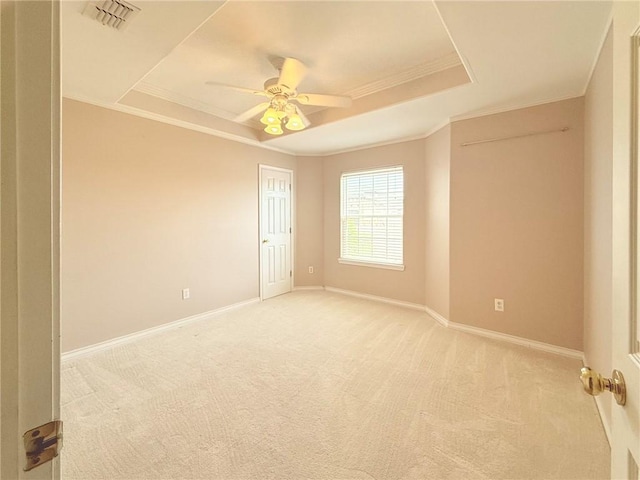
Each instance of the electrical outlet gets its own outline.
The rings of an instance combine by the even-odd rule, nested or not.
[[[494,300],[494,305],[495,311],[502,312],[504,312],[504,299],[500,299],[496,298]]]
[[[314,268],[313,266],[309,266],[308,268],[309,274],[313,274],[314,272]]]
[[[186,288],[182,290],[182,299],[185,300],[186,300],[190,298],[190,289],[188,288]]]

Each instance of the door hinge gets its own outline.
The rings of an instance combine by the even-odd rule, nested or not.
[[[290,269],[290,277],[292,277],[292,272]]]
[[[292,233],[292,229],[290,226],[290,230],[289,228],[290,231],[290,235]]]
[[[26,464],[23,471],[28,471],[42,464],[50,461],[57,456],[62,447],[63,429],[63,422],[60,420],[55,420],[23,433],[23,438],[26,457]]]
[[[291,192],[292,188],[292,186],[290,183],[289,185],[289,189]]]

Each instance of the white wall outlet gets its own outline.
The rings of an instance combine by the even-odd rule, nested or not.
[[[504,312],[504,299],[500,299],[496,298],[494,300],[494,305],[495,311],[502,312]]]
[[[309,266],[308,268],[309,274],[313,274],[314,272],[314,268],[313,266]]]
[[[186,289],[182,289],[182,299],[185,300],[190,298],[190,289],[188,288],[184,288]]]

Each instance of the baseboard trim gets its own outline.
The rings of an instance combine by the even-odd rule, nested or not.
[[[349,290],[326,286],[302,286],[293,288],[294,291],[326,291],[407,308],[424,312],[440,324],[445,327],[488,338],[577,359],[584,360],[583,352],[490,330],[449,321],[449,320],[427,306]],[[237,309],[260,301],[260,297],[251,299],[161,325],[67,352],[61,354],[61,360],[66,361],[82,357],[120,345],[169,330],[175,329],[188,324],[216,316],[228,311]],[[600,402],[595,398],[602,421],[608,440],[610,436],[609,426],[605,422],[601,410]]]
[[[472,334],[538,350],[577,359],[583,359],[583,352],[567,348],[512,335],[458,323],[451,321],[425,305],[416,304],[358,292],[331,287],[325,287],[326,291],[375,301],[408,308],[425,312],[437,322],[445,327],[450,328]]]
[[[538,350],[556,354],[572,358],[579,359],[583,359],[583,352],[567,348],[512,335],[504,333],[458,323],[449,321],[448,326],[453,329],[480,336],[510,343]]]
[[[449,327],[450,325],[450,321],[435,311],[426,306],[424,307],[426,312],[426,313],[443,326],[445,327]]]
[[[176,329],[191,323],[208,319],[229,311],[234,310],[252,304],[260,302],[260,298],[257,297],[213,310],[198,314],[150,328],[84,347],[67,352],[61,354],[61,361],[63,362],[83,357],[121,345],[133,342],[145,337],[152,336],[170,330]]]
[[[366,299],[379,302],[412,309],[422,311],[424,312],[426,307],[422,305],[409,302],[401,301],[384,297],[377,296],[338,288],[325,286],[325,291],[332,292],[354,297]]]

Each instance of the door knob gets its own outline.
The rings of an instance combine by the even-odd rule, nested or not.
[[[621,372],[617,370],[613,370],[612,374],[612,378],[606,378],[586,366],[581,369],[580,377],[585,391],[592,396],[596,396],[606,390],[612,392],[616,401],[620,405],[625,405],[626,401],[626,387],[624,378]]]
[[[269,240],[267,239],[263,239],[262,242],[264,244],[269,242]]]

